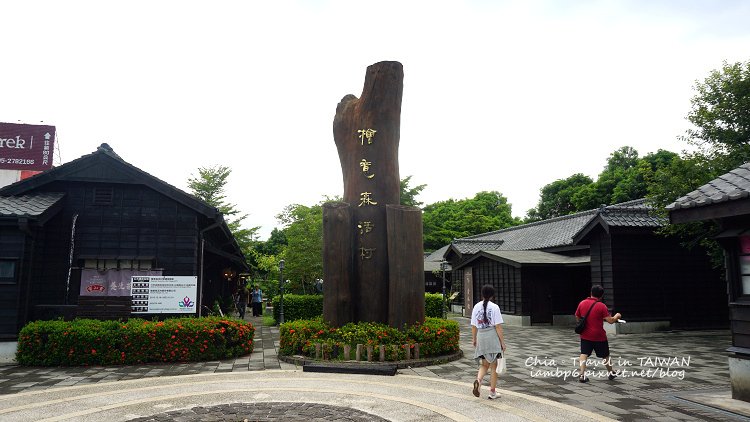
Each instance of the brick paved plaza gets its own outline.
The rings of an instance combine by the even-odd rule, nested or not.
[[[566,379],[565,372],[574,369],[572,359],[578,355],[578,340],[572,330],[555,327],[506,327],[510,373],[499,382],[501,400],[486,401],[488,377],[482,390],[481,404],[492,403],[495,411],[513,411],[517,420],[559,420],[553,411],[545,410],[542,400],[537,407],[541,413],[533,416],[534,407],[526,408],[518,401],[522,397],[537,397],[592,412],[606,418],[627,421],[663,420],[698,420],[721,421],[750,419],[740,414],[750,407],[735,401],[732,412],[715,407],[713,403],[729,403],[729,378],[725,350],[731,342],[728,331],[668,332],[664,333],[620,335],[609,337],[615,369],[628,369],[628,374],[612,381],[594,374],[588,384],[581,384],[573,376]],[[94,368],[30,368],[11,365],[0,366],[0,410],[16,395],[30,395],[70,386],[82,389],[95,383],[108,383],[112,381],[143,380],[154,377],[171,382],[169,376],[177,376],[214,374],[254,381],[259,384],[247,388],[254,391],[267,382],[269,391],[284,391],[271,386],[289,372],[301,373],[301,368],[278,360],[278,331],[276,327],[262,327],[256,333],[256,348],[252,355],[232,360],[184,364]],[[164,404],[137,420],[220,420],[250,415],[258,420],[271,420],[284,414],[309,419],[365,420],[368,416],[353,408],[366,409],[368,405],[358,397],[347,411],[346,400],[339,400],[339,406],[319,404],[321,400],[310,396],[310,403],[305,404],[301,395],[290,396],[279,393],[240,400],[228,395],[225,404],[199,406],[186,409]],[[396,377],[366,376],[341,376],[361,387],[372,404],[378,402],[378,386],[415,384],[415,380],[442,382],[447,388],[443,394],[435,385],[426,388],[435,389],[433,396],[439,404],[441,394],[448,398],[469,404],[480,401],[471,395],[471,383],[476,373],[476,366],[471,358],[472,350],[467,318],[455,317],[461,325],[461,346],[465,355],[461,360],[439,365],[402,369]],[[345,386],[340,382],[317,377],[319,388],[334,394]],[[418,420],[403,415],[393,415],[390,420]],[[465,420],[458,416],[442,413],[446,420]],[[260,327],[260,318],[247,318]],[[377,414],[374,406],[370,416]],[[250,372],[247,378],[240,375]]]

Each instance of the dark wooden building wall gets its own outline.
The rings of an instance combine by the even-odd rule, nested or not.
[[[596,284],[604,286],[605,294],[604,300],[610,308],[615,305],[615,296],[613,280],[612,251],[611,237],[603,230],[597,230],[590,238],[590,262],[591,276],[590,274],[591,283],[589,287]]]
[[[610,304],[612,312],[621,312],[625,320],[671,320],[672,328],[726,328],[728,324],[726,285],[722,279],[720,270],[713,269],[708,257],[702,248],[684,249],[677,240],[649,233],[612,229],[612,242],[615,295],[615,307]]]
[[[732,346],[740,349],[735,349],[736,352],[745,355],[750,355],[750,295],[742,295],[742,277],[739,264],[739,257],[741,253],[740,242],[737,236],[719,239],[725,253],[725,259],[727,283],[726,288],[727,293],[730,324],[732,335]],[[732,230],[738,233],[750,230],[750,215],[744,215],[720,220],[721,227],[725,230]]]
[[[164,268],[164,275],[198,275],[199,216],[196,212],[162,194],[142,185],[57,181],[44,186],[44,191],[66,193],[64,209],[44,226],[44,242],[37,242],[39,248],[37,261],[39,269],[34,278],[32,304],[63,304],[65,300],[70,248],[70,240],[73,218],[77,213],[73,267],[81,265],[83,259],[140,259],[153,260],[154,268]],[[76,303],[80,284],[80,273],[75,270],[71,276],[68,303]],[[103,201],[109,195],[112,201]]]
[[[0,259],[7,259],[15,261],[15,279],[11,281],[0,282],[0,338],[12,338],[16,336],[21,312],[20,301],[21,284],[23,281],[23,270],[28,266],[25,257],[25,234],[19,230],[18,225],[14,226],[0,226]]]
[[[530,308],[531,324],[543,324],[552,323],[552,315],[570,315],[574,314],[577,304],[588,295],[590,288],[590,270],[588,266],[575,266],[548,265],[544,266],[525,266],[522,271],[524,283],[531,298]]]
[[[481,287],[488,283],[494,287],[496,296],[496,302],[499,306],[502,313],[518,315],[523,315],[523,303],[521,279],[521,272],[518,268],[492,260],[485,258],[479,258],[470,265],[473,267],[474,293],[475,302],[479,301],[481,297]]]

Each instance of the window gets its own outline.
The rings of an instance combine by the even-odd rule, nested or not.
[[[85,259],[83,262],[83,269],[95,269],[100,271],[113,270],[138,270],[142,271],[147,270],[151,270],[154,268],[152,259]]]
[[[750,295],[750,236],[740,236],[739,239],[740,245],[739,264],[739,268],[741,287],[740,293],[743,295]]]
[[[0,283],[16,283],[16,260],[4,259],[0,259]]]

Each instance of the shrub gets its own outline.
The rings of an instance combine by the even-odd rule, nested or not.
[[[323,295],[303,295],[289,294],[284,296],[284,318],[285,322],[293,321],[301,319],[313,319],[322,316],[323,312]],[[425,317],[443,318],[443,296],[439,293],[434,294],[425,293]],[[279,321],[280,313],[280,297],[276,296],[272,298],[273,316],[276,321]]]
[[[443,318],[443,298],[442,294],[438,293],[433,294],[429,293],[425,293],[425,316],[435,318]]]
[[[284,296],[284,321],[293,321],[301,319],[311,319],[322,316],[323,312],[323,295],[304,295],[288,294]],[[273,307],[273,316],[276,321],[280,321],[280,296],[275,296],[272,301]]]
[[[133,364],[153,362],[181,362],[226,359],[251,353],[254,346],[253,340],[255,329],[252,324],[231,318],[212,317],[196,318],[185,317],[169,319],[157,322],[134,318],[126,322],[79,319],[71,321],[35,321],[24,326],[19,334],[18,348],[16,359],[20,365],[63,366]]]
[[[328,351],[333,352],[333,359],[343,359],[343,345],[350,345],[354,351],[357,344],[370,345],[377,348],[381,345],[386,345],[386,360],[396,360],[403,359],[405,355],[402,345],[419,343],[421,356],[439,356],[457,352],[459,348],[459,327],[458,322],[435,318],[426,318],[424,324],[415,324],[400,331],[385,324],[368,322],[350,323],[339,328],[331,327],[320,318],[305,320],[297,320],[280,325],[280,355],[302,355],[308,357],[315,357],[315,344],[319,343]],[[398,346],[398,353],[394,354],[393,345]]]

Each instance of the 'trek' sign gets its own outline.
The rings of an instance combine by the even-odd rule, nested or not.
[[[55,126],[0,123],[0,169],[13,170],[46,170],[51,168],[54,148]]]

